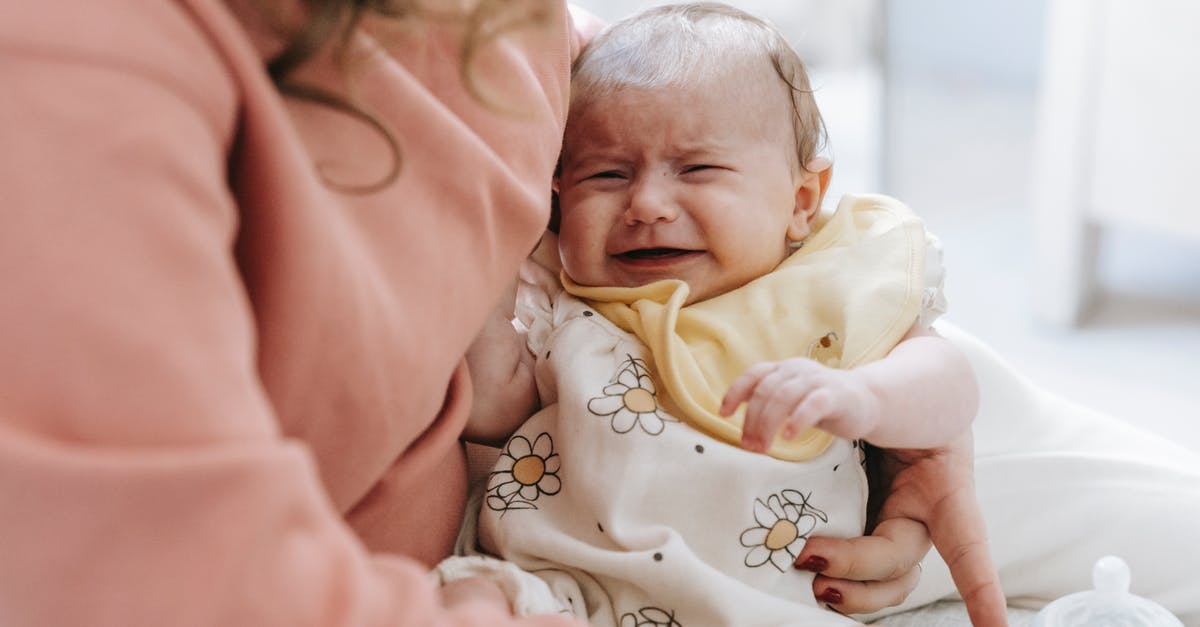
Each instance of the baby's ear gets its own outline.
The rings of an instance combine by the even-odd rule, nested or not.
[[[796,191],[793,218],[787,233],[788,240],[801,241],[809,235],[812,223],[820,212],[824,195],[828,187],[832,172],[832,165],[829,159],[817,156],[801,169],[798,176],[798,186]]]

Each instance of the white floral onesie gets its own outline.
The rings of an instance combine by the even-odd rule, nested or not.
[[[626,627],[653,625],[680,627],[782,625],[848,625],[856,622],[821,607],[811,592],[813,574],[793,568],[792,564],[809,535],[847,537],[863,534],[867,489],[860,443],[838,439],[813,458],[797,462],[748,452],[699,430],[665,410],[661,382],[653,372],[655,357],[639,337],[616,326],[592,305],[562,290],[553,272],[539,276],[526,275],[518,315],[529,329],[529,348],[536,354],[536,378],[543,407],[509,440],[487,482],[479,522],[480,546],[546,581],[564,610],[598,625]],[[941,266],[937,254],[926,254],[920,316],[935,316],[941,308]]]

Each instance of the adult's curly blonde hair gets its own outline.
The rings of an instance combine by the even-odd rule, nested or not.
[[[283,49],[266,63],[268,74],[281,94],[327,106],[352,116],[371,126],[382,135],[391,149],[393,162],[389,171],[381,180],[365,186],[349,187],[326,181],[329,185],[347,191],[368,193],[386,186],[398,177],[401,165],[400,141],[393,130],[379,117],[355,103],[350,96],[294,79],[296,71],[331,42],[336,45],[335,53],[344,48],[353,33],[366,19],[452,21],[461,23],[463,27],[459,72],[465,86],[480,102],[499,110],[505,107],[488,99],[473,74],[473,64],[489,43],[507,31],[520,27],[544,25],[552,14],[549,10],[551,0],[470,0],[455,3],[433,0],[299,0],[302,17],[297,24],[276,23],[285,41]],[[296,6],[285,0],[259,0],[259,9],[276,17],[283,5]],[[451,3],[459,6],[447,8]]]

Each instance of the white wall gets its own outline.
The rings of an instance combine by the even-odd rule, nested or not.
[[[845,68],[869,61],[874,55],[873,44],[878,41],[878,30],[882,25],[878,19],[877,0],[725,0],[729,4],[769,21],[779,28],[808,63],[815,66]],[[662,4],[661,0],[573,0],[574,4],[586,9],[607,21],[614,21],[641,9]]]
[[[1036,86],[1041,58],[1045,2],[1040,0],[886,0],[889,66],[895,71],[978,78],[985,81],[1017,84],[1030,87]]]

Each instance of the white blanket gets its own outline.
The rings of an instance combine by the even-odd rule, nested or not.
[[[1066,594],[1092,588],[1091,569],[1096,560],[1111,553],[1128,561],[1132,572],[1132,592],[1164,605],[1192,627],[1200,624],[1200,455],[1127,423],[1049,393],[1019,373],[979,339],[943,320],[934,327],[966,353],[978,378],[981,392],[981,411],[974,424],[977,491],[988,525],[991,548],[1010,605],[1035,608]],[[904,604],[883,614],[917,607],[954,594],[946,565],[933,552],[926,558],[922,583]]]

